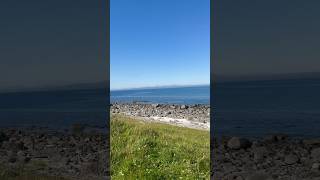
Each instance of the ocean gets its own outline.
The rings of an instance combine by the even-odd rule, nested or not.
[[[205,85],[203,86],[179,87],[162,88],[146,89],[121,90],[111,91],[110,101],[113,103],[115,102],[126,103],[138,102],[141,103],[154,103],[177,104],[210,104],[210,85]]]
[[[213,92],[213,105],[214,131],[217,136],[226,135],[235,135],[247,137],[262,137],[270,134],[281,133],[296,137],[320,137],[320,79],[292,79],[290,80],[274,80],[238,82],[232,82],[216,83]]]
[[[48,90],[21,92],[14,92],[0,93],[0,128],[11,127],[28,127],[32,126],[41,127],[46,127],[56,129],[66,129],[77,123],[90,124],[88,125],[102,127],[107,125],[108,121],[107,103],[109,99],[105,88],[90,88],[88,89],[66,89]],[[146,103],[164,103],[187,104],[209,104],[209,86],[200,86],[198,87],[171,88],[140,90],[132,90],[111,92],[110,100],[118,100],[124,102],[142,101]]]
[[[41,127],[46,127],[56,129],[67,129],[74,124],[79,123],[87,124],[100,127],[106,126],[108,113],[106,112],[108,99],[105,88],[99,88],[95,89],[83,89],[61,90],[47,90],[23,92],[14,92],[0,93],[0,128],[11,127],[28,127],[32,126]]]
[[[320,137],[320,79],[294,79],[292,80],[279,80],[224,82],[216,83],[212,89],[213,93],[212,98],[213,102],[211,111],[213,119],[212,124],[216,136],[227,135],[234,135],[248,137],[262,137],[269,134],[282,133],[298,137]],[[76,123],[85,123],[94,126],[106,126],[109,114],[106,112],[108,99],[105,88],[95,89],[54,90],[27,92],[22,92],[0,93],[0,127],[33,126],[67,128]],[[142,89],[111,91],[110,102],[116,102],[164,103],[175,104],[210,104],[210,86],[195,86],[193,87],[160,88],[152,89]]]

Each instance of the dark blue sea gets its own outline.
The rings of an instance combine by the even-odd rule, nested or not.
[[[320,79],[293,79],[291,80],[269,80],[263,81],[231,82],[221,82],[216,84],[213,90],[214,123],[213,124],[214,130],[217,136],[222,135],[235,135],[251,137],[259,137],[276,133],[284,133],[292,136],[301,137],[320,137]]]
[[[210,104],[210,85],[205,86],[180,87],[163,88],[147,89],[121,90],[111,91],[111,96],[110,98],[111,102],[129,103],[136,102],[145,103],[149,103],[184,104]]]
[[[279,133],[284,133],[292,136],[303,137],[320,137],[320,79],[301,79],[299,80],[242,81],[234,82],[222,82],[214,84],[212,99],[214,103],[212,112],[213,118],[212,126],[217,136],[226,135],[236,135],[248,137],[261,137],[268,134]],[[105,126],[108,122],[108,115],[106,111],[108,99],[106,95],[106,89],[83,89],[44,91],[0,93],[0,127],[29,126],[39,126],[48,127],[67,128],[76,123],[85,123],[94,126]],[[209,86],[198,86],[196,87],[162,88],[154,89],[143,89],[116,91],[111,91],[110,102],[131,102],[154,103],[193,104],[209,104],[210,99]]]
[[[108,99],[105,87],[95,89],[84,89],[62,90],[47,90],[23,92],[16,92],[0,93],[0,128],[7,127],[28,127],[32,126],[39,127],[43,127],[63,129],[68,129],[73,124],[79,123],[91,125],[97,127],[102,127],[108,125],[107,118],[107,111],[106,113]]]

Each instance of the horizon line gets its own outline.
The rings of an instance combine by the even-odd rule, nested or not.
[[[121,88],[117,88],[111,89],[110,87],[110,91],[114,91],[131,90],[148,89],[152,89],[169,88],[173,88],[186,87],[203,86],[210,86],[210,83],[204,83],[206,84],[202,83],[204,84],[192,84],[176,85],[161,85],[155,86],[157,85],[151,86],[147,86],[135,87]]]

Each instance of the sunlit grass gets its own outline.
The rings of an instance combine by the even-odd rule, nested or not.
[[[210,173],[210,137],[209,132],[180,127],[158,123],[150,123],[137,120],[128,117],[116,115],[111,117],[111,171],[112,179],[209,179]]]

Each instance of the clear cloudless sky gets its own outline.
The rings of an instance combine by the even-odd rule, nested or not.
[[[110,3],[110,67],[111,77],[110,75],[111,90],[116,89],[171,85],[184,85],[209,84],[210,80],[210,16],[210,0],[149,0],[111,0]]]

